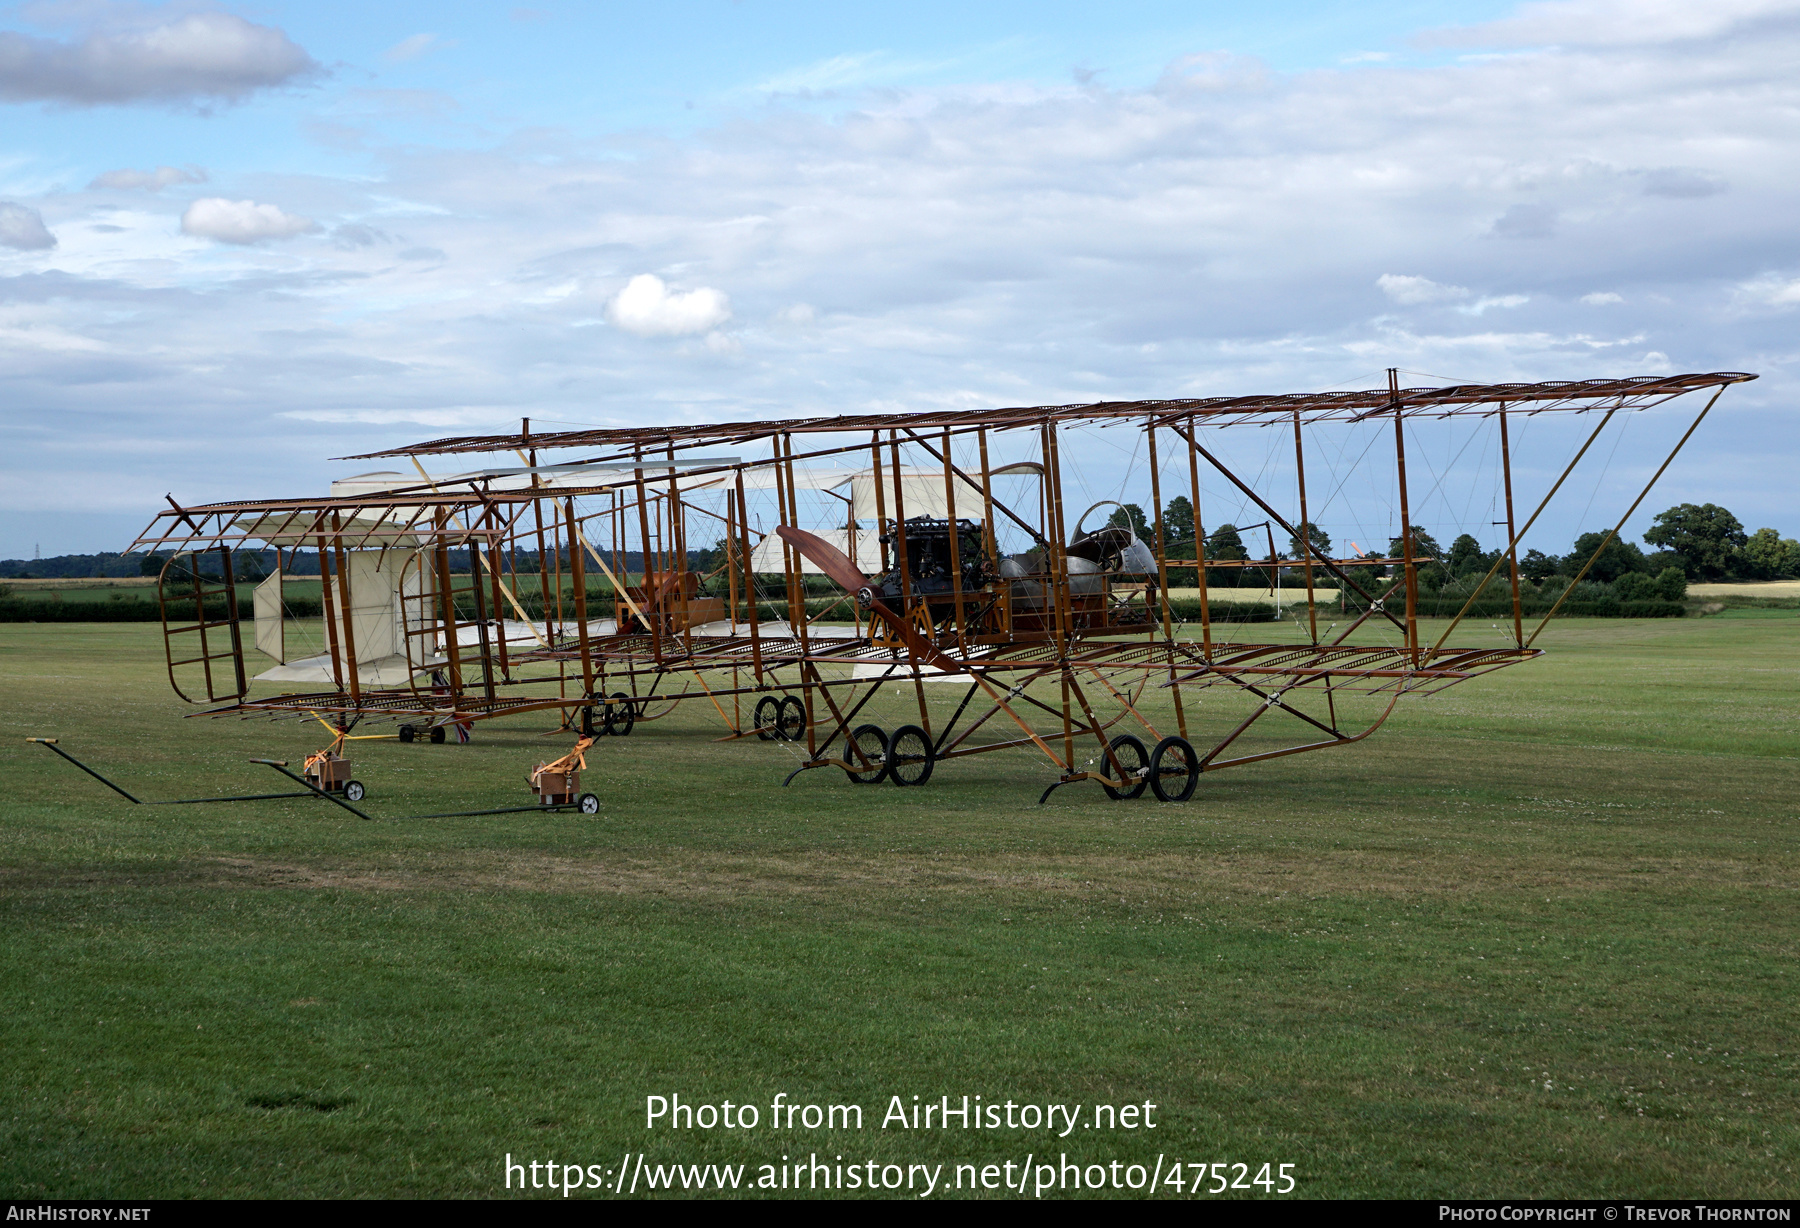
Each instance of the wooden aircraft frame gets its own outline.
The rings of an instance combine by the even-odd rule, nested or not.
[[[1275,397],[1212,398],[538,433],[441,439],[345,459],[409,458],[419,475],[379,490],[324,497],[169,506],[131,548],[175,551],[161,588],[171,685],[210,715],[319,717],[344,736],[361,721],[384,718],[439,731],[504,716],[557,711],[563,726],[592,737],[666,715],[684,700],[711,707],[733,738],[779,737],[805,749],[793,773],[836,766],[852,781],[923,784],[938,762],[1018,747],[1038,751],[1057,772],[1043,796],[1064,784],[1097,780],[1111,796],[1187,799],[1201,773],[1359,742],[1380,727],[1403,697],[1433,692],[1542,654],[1533,644],[1587,568],[1528,635],[1520,596],[1519,543],[1615,417],[1697,393],[1705,404],[1605,540],[1617,534],[1728,386],[1756,377],[1734,372],[1581,381],[1401,389],[1393,371],[1387,389]],[[1497,419],[1508,542],[1447,628],[1428,644],[1419,634],[1419,577],[1406,468],[1407,422],[1474,415]],[[1192,556],[1174,556],[1157,516],[1152,573],[1134,585],[1112,571],[1076,570],[1060,436],[1072,426],[1126,424],[1145,433],[1154,506],[1170,491],[1192,497]],[[1270,564],[1206,558],[1201,470],[1216,472],[1302,547],[1298,559],[1271,562],[1301,571],[1306,591],[1306,638],[1297,644],[1236,639],[1215,625],[1208,573]],[[329,682],[310,690],[252,697],[233,579],[232,553],[252,543],[318,552]],[[1303,425],[1390,422],[1402,550],[1396,558],[1327,558],[1310,548]],[[859,571],[854,514],[844,548],[799,526],[808,465],[848,461],[874,494],[879,580]],[[1509,416],[1588,413],[1596,423],[1577,453],[1522,523],[1515,515]],[[1291,425],[1299,506],[1286,516],[1204,444],[1203,427]],[[1036,508],[1015,508],[996,495],[989,438],[1016,430],[1035,433]],[[380,575],[398,600],[386,667],[360,659],[356,575]],[[1451,636],[1490,582],[1510,591],[1511,629],[1501,646],[1455,646]],[[876,693],[895,682],[915,693],[919,723],[872,738],[856,720]],[[1239,696],[1246,712],[1226,734],[1195,743],[1189,726],[1194,696],[1209,691]],[[1178,637],[1169,596],[1170,569],[1195,572],[1199,591],[1199,638]],[[511,453],[521,465],[446,478],[427,475],[420,457]],[[1328,576],[1359,612],[1341,633],[1320,632],[1316,585]],[[1233,753],[1249,729],[1275,712],[1293,720],[1301,735],[1273,748]],[[951,675],[968,681],[953,717],[933,723],[925,685]],[[907,514],[923,473],[942,477],[941,518]],[[709,577],[693,571],[689,544],[721,533],[725,557]],[[915,561],[929,535],[950,580],[924,592]],[[1036,543],[1003,577],[999,526]],[[752,490],[777,505],[773,532],[751,528]],[[807,604],[808,572],[829,578],[834,599],[814,613]],[[1346,693],[1375,697],[1374,709],[1351,723],[1338,710]],[[612,585],[611,609],[591,609],[588,582],[597,572]],[[1354,643],[1371,619],[1385,623],[1399,643]],[[1170,712],[1153,718],[1142,698],[1150,688],[1169,694]],[[1187,462],[1166,473],[1158,445],[1170,441]],[[586,449],[579,461],[539,464],[542,452]],[[760,458],[704,456],[717,447],[769,450]],[[755,568],[770,557],[779,544],[780,572]]]

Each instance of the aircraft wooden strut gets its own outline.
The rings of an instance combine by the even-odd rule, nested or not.
[[[1540,655],[1533,643],[1562,601],[1528,635],[1519,594],[1519,543],[1615,418],[1695,393],[1704,406],[1613,530],[1615,535],[1727,387],[1756,377],[1740,373],[1402,389],[1391,371],[1387,389],[1288,396],[1212,398],[531,433],[441,439],[348,459],[406,457],[417,471],[366,475],[335,484],[331,496],[169,506],[130,548],[174,551],[160,586],[171,685],[208,715],[315,717],[333,727],[337,747],[365,722],[398,722],[400,739],[461,737],[485,719],[545,711],[585,739],[624,734],[689,702],[717,715],[729,737],[775,740],[801,753],[788,777],[831,766],[852,782],[921,786],[946,761],[1004,750],[1034,753],[1054,771],[1047,789],[1094,780],[1112,797],[1187,800],[1204,772],[1356,743],[1377,730],[1398,703]],[[1450,625],[1429,642],[1418,626],[1419,571],[1406,470],[1408,430],[1471,416],[1497,423],[1507,543]],[[1391,433],[1400,550],[1395,558],[1327,558],[1310,546],[1303,427]],[[1139,433],[1155,508],[1173,493],[1192,499],[1196,531],[1175,543],[1160,514],[1146,541],[1119,517],[1087,529],[1105,499],[1070,521],[1070,432],[1111,426]],[[277,663],[252,678],[234,579],[233,555],[247,548],[319,559],[323,642],[305,655],[288,651],[282,568],[256,588],[253,646]],[[1209,579],[1246,566],[1300,573],[1307,616],[1294,643],[1218,621]],[[1595,427],[1532,512],[1515,517],[1510,421],[1552,412],[1590,415]],[[1298,505],[1284,511],[1205,446],[1205,428],[1291,426]],[[1293,560],[1208,559],[1201,471],[1267,520],[1300,544]],[[1463,617],[1490,584],[1511,593],[1511,627],[1496,645],[1453,642]],[[419,459],[481,453],[508,456],[500,468],[430,475]],[[1170,569],[1196,575],[1198,615],[1181,619],[1170,596]],[[1318,588],[1329,581],[1341,593],[1348,625],[1320,630]],[[947,682],[963,692],[947,720],[927,695]],[[693,562],[707,540],[720,543],[707,570]],[[541,454],[574,450],[580,460],[540,464]],[[539,770],[573,775],[579,754]]]

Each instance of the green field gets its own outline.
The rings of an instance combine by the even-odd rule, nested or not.
[[[143,624],[0,625],[0,933],[6,1092],[0,1102],[0,1190],[10,1197],[505,1196],[502,1157],[614,1168],[628,1152],[661,1163],[779,1164],[784,1157],[946,1165],[1037,1161],[1291,1164],[1299,1196],[1796,1197],[1800,868],[1800,616],[1744,609],[1704,619],[1569,621],[1544,635],[1550,656],[1411,704],[1362,745],[1206,776],[1190,805],[1108,801],[1090,785],[1035,803],[1051,771],[1023,752],[946,764],[926,788],[853,787],[828,770],[779,786],[797,755],[783,744],[720,743],[710,704],[596,745],[586,784],[604,795],[602,814],[364,823],[322,802],[134,808],[24,737],[45,734],[147,798],[262,791],[283,783],[248,757],[298,758],[324,739],[296,722],[184,721],[163,677],[157,628]],[[376,816],[525,802],[524,771],[568,747],[542,720],[479,727],[471,745],[362,743],[354,754]],[[1156,1106],[1156,1130],[882,1130],[890,1096]],[[756,1130],[645,1130],[646,1095],[762,1105]],[[770,1129],[768,1106],[779,1092],[800,1103],[862,1105],[865,1129]]]

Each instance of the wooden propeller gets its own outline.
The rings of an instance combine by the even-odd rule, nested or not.
[[[872,613],[881,618],[905,646],[915,661],[952,672],[963,672],[964,666],[929,642],[908,620],[887,606],[850,559],[834,546],[813,534],[784,525],[777,527],[777,534],[839,586],[856,595]]]

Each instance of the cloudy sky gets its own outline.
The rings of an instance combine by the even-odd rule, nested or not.
[[[0,8],[0,558],[122,547],[171,490],[182,500],[307,493],[362,467],[326,459],[454,431],[603,424],[1377,386],[1394,365],[1414,384],[1727,370],[1764,377],[1730,394],[1635,524],[1677,499],[1712,500],[1797,536],[1794,325],[1800,304],[1800,0],[1556,0],[1540,3],[1050,4],[861,6],[679,0],[654,6],[164,5],[74,0]],[[1621,475],[1654,463],[1648,428],[1617,457]]]

